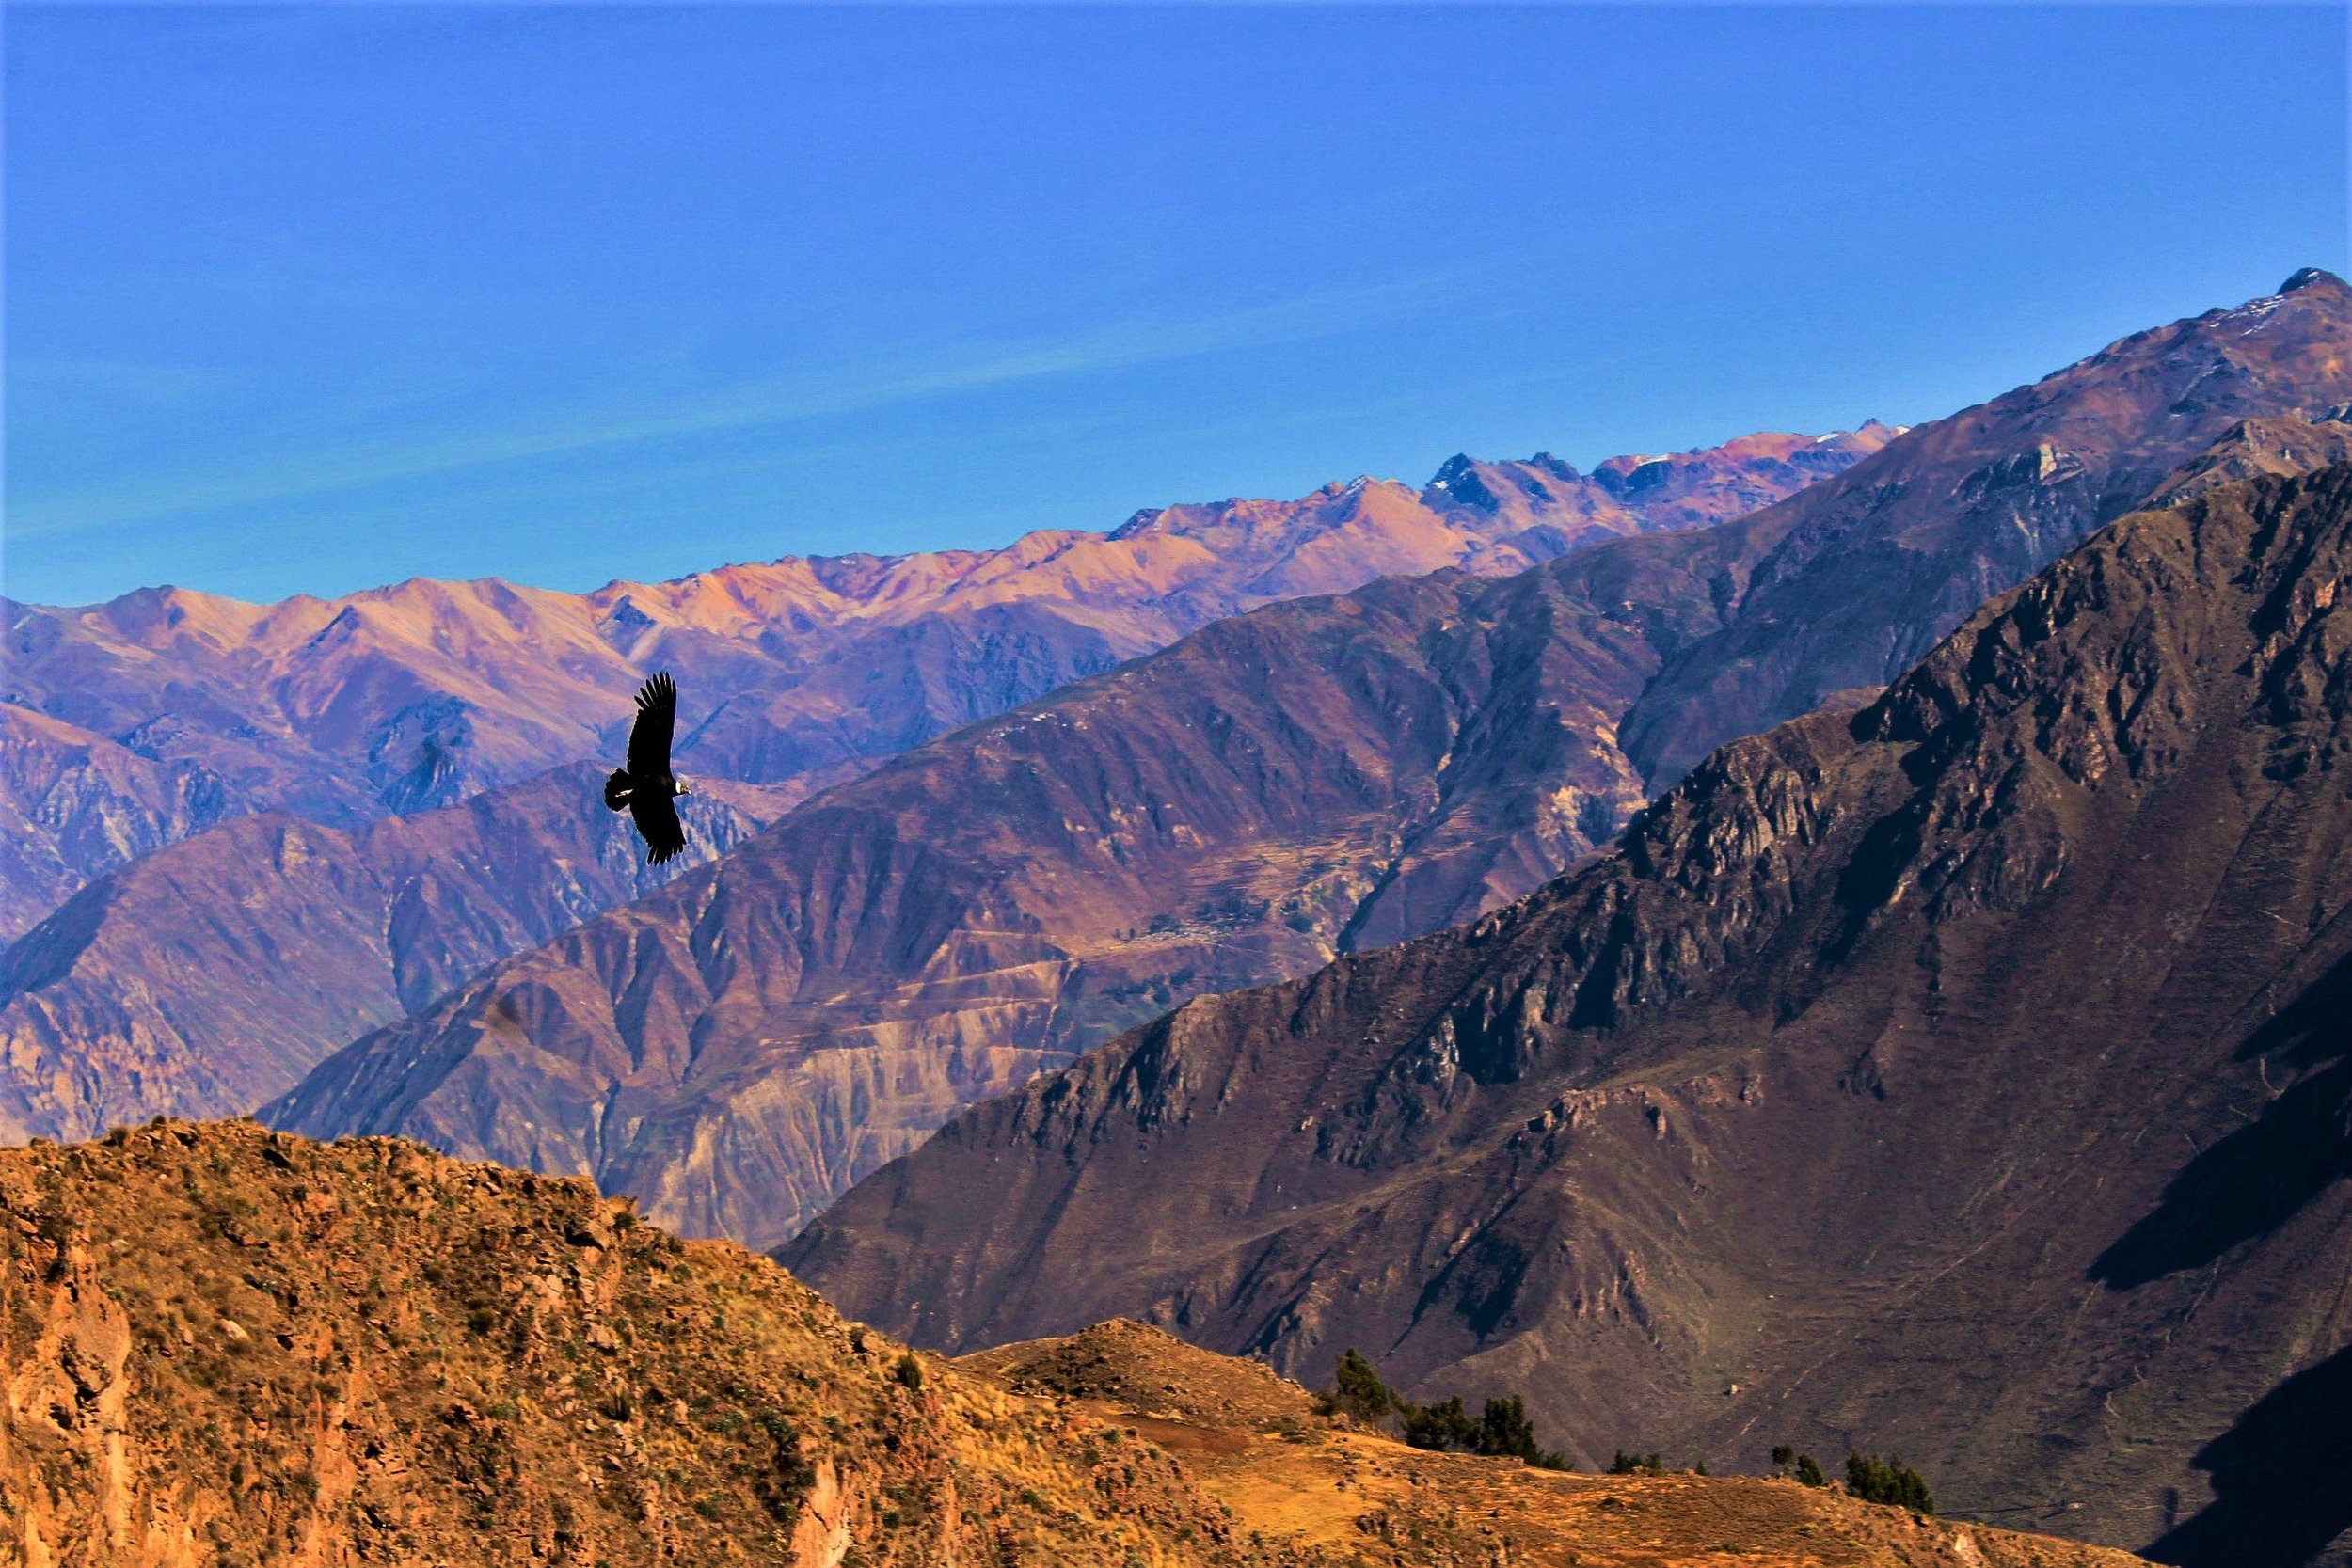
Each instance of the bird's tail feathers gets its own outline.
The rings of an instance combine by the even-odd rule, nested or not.
[[[604,802],[610,810],[618,813],[626,808],[633,792],[633,782],[628,770],[614,770],[608,778],[603,788]]]

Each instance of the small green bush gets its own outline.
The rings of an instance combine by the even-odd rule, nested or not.
[[[1406,1444],[1430,1451],[1462,1450],[1490,1457],[1517,1457],[1535,1468],[1568,1469],[1563,1455],[1539,1448],[1522,1399],[1517,1394],[1487,1399],[1478,1418],[1471,1417],[1459,1395],[1425,1405],[1416,1405],[1394,1394],[1361,1354],[1351,1346],[1339,1360],[1331,1385],[1320,1396],[1326,1412],[1342,1414],[1361,1424],[1376,1428],[1393,1415]]]
[[[1847,1487],[1850,1494],[1862,1500],[1904,1508],[1918,1513],[1931,1515],[1936,1512],[1932,1493],[1920,1474],[1904,1464],[1899,1456],[1889,1456],[1883,1462],[1877,1456],[1850,1451],[1847,1466]]]
[[[1459,1396],[1420,1406],[1406,1406],[1403,1413],[1404,1438],[1410,1447],[1441,1452],[1456,1447],[1470,1448],[1478,1434],[1478,1425],[1469,1416]]]
[[[1534,1468],[1565,1469],[1565,1460],[1558,1453],[1541,1449],[1536,1443],[1533,1425],[1518,1395],[1486,1400],[1472,1444],[1474,1452],[1492,1457],[1518,1457]]]
[[[1371,1365],[1353,1346],[1344,1351],[1335,1370],[1332,1387],[1323,1396],[1327,1406],[1360,1424],[1374,1428],[1400,1407],[1400,1402]]]

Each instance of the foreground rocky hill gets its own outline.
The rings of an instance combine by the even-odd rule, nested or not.
[[[1373,1348],[1421,1392],[1524,1390],[1575,1459],[1638,1443],[1725,1463],[1769,1436],[1823,1449],[1867,1434],[1928,1465],[1960,1510],[2228,1568],[2340,1560],[2352,1515],[2338,1415],[2352,1357],[2352,1197],[2345,1129],[2352,1117],[2352,467],[2249,482],[2120,522],[1980,614],[1863,711],[1807,718],[1715,752],[1594,865],[1468,927],[1338,963],[1298,983],[1197,1001],[1015,1095],[974,1110],[853,1191],[779,1256],[845,1309],[946,1349],[1056,1333],[1124,1313],[1313,1378],[1349,1343]]]
[[[662,584],[617,582],[585,595],[485,581],[415,580],[346,596],[257,605],[167,587],[77,610],[5,603],[8,657],[0,743],[0,820],[18,847],[0,863],[0,938],[18,933],[87,879],[226,815],[278,810],[334,828],[447,804],[557,765],[616,752],[637,682],[658,666],[679,674],[690,701],[679,760],[689,773],[814,787],[1241,610],[1284,597],[1350,589],[1378,576],[1459,565],[1489,575],[1518,570],[1597,538],[1720,521],[1785,496],[1879,449],[1889,433],[1877,426],[1823,437],[1763,435],[1674,457],[1612,459],[1589,477],[1550,457],[1494,465],[1455,457],[1422,490],[1388,481],[1335,484],[1295,502],[1239,500],[1140,513],[1114,532],[1040,531],[995,550],[798,559],[726,567]],[[106,745],[147,762],[160,778],[133,778]]]
[[[1957,623],[1986,584],[2014,581],[2223,441],[2283,463],[2323,437],[2281,411],[2352,399],[2352,290],[2318,276],[2280,296],[2138,335],[2041,383],[1899,436],[1864,463],[1751,518],[1711,529],[1603,543],[1501,583],[1448,576],[1272,607],[1216,625],[1165,652],[924,748],[799,810],[723,863],[500,966],[436,1005],[331,1056],[264,1117],[305,1133],[401,1132],[467,1154],[595,1177],[685,1230],[773,1245],[848,1183],[915,1145],[947,1116],[1194,995],[1304,973],[1332,957],[1443,928],[1530,892],[1602,842],[1667,778],[1636,736],[1734,737],[1896,673],[1888,658]],[[1685,675],[1741,649],[1788,677],[1686,693]],[[1857,627],[1847,602],[1852,561],[1869,561],[1885,623]],[[1847,628],[1826,646],[1811,631],[1816,612]]]
[[[1079,1376],[1052,1391],[1015,1393],[1002,1377],[920,1358],[840,1318],[773,1265],[722,1243],[678,1243],[586,1186],[445,1160],[391,1139],[321,1147],[240,1124],[156,1123],[85,1147],[0,1150],[0,1558],[50,1568],[283,1563],[606,1564],[736,1560],[801,1568],[913,1564],[1460,1568],[1470,1563],[1697,1564],[1725,1552],[1767,1563],[2092,1568],[2124,1560],[1999,1531],[1939,1525],[1784,1482],[1542,1476],[1509,1461],[1421,1454],[1317,1419],[1304,1394],[1263,1372],[1112,1324],[1090,1338],[1188,1411],[1238,1386],[1261,1391],[1257,1402],[1172,1419],[1129,1414]]]
[[[421,1561],[468,1565],[738,1560],[831,1568],[854,1549],[863,1562],[1240,1563],[1227,1520],[1164,1453],[1136,1444],[1104,1467],[1101,1425],[1031,1411],[935,1366],[900,1376],[898,1348],[855,1332],[779,1270],[726,1245],[681,1245],[587,1186],[451,1163],[393,1141],[321,1148],[243,1126],[161,1123],[88,1147],[0,1151],[0,1538],[12,1560],[63,1565]]]

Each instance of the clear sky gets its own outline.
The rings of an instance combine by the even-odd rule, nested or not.
[[[7,593],[75,603],[161,581],[261,598],[428,576],[498,575],[566,589],[790,553],[997,544],[1030,527],[1112,527],[1139,506],[1238,494],[1289,496],[1364,471],[1421,482],[1450,452],[1597,458],[1708,443],[1745,430],[1927,420],[2031,379],[2132,329],[2266,293],[2301,264],[2347,269],[2345,13],[2342,8],[9,8],[7,19]]]

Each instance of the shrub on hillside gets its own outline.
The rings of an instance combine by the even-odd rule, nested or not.
[[[1828,1484],[1828,1478],[1812,1455],[1798,1452],[1789,1445],[1774,1447],[1771,1456],[1777,1474],[1792,1477],[1802,1484],[1812,1487],[1820,1487]]]
[[[1320,1396],[1327,1413],[1343,1414],[1356,1422],[1377,1429],[1393,1415],[1407,1445],[1433,1451],[1460,1450],[1491,1457],[1517,1457],[1534,1468],[1568,1469],[1563,1455],[1538,1446],[1521,1397],[1515,1395],[1487,1399],[1478,1418],[1471,1417],[1459,1396],[1419,1406],[1395,1395],[1369,1361],[1352,1347],[1343,1354],[1330,1386]]]
[[[1847,1465],[1847,1488],[1850,1494],[1863,1500],[1905,1508],[1924,1515],[1936,1513],[1932,1494],[1922,1477],[1895,1455],[1882,1461],[1877,1456],[1851,1451]]]
[[[1563,1469],[1567,1467],[1562,1454],[1541,1449],[1536,1443],[1533,1425],[1518,1396],[1487,1399],[1473,1440],[1474,1451],[1484,1455],[1518,1457],[1534,1468]]]
[[[1370,1362],[1352,1346],[1344,1352],[1335,1370],[1333,1386],[1324,1394],[1325,1405],[1361,1425],[1376,1428],[1386,1418],[1398,1409],[1400,1402],[1381,1379]]]
[[[1455,1396],[1425,1405],[1405,1407],[1401,1413],[1405,1441],[1412,1447],[1436,1451],[1472,1446],[1479,1427],[1469,1416],[1461,1399]]]

